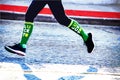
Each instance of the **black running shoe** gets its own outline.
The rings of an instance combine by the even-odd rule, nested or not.
[[[89,36],[86,42],[84,43],[86,44],[88,53],[91,53],[94,47],[94,44],[92,38],[92,34],[90,33],[88,33],[88,37]]]
[[[19,44],[16,44],[12,46],[5,46],[5,49],[9,52],[22,56],[26,56],[25,55],[26,48],[21,48],[23,47]]]

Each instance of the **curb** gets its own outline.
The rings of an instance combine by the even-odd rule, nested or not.
[[[69,17],[76,20],[81,24],[87,24],[98,25],[102,25],[115,26],[120,26],[120,20],[105,19],[100,19],[86,18],[81,18]],[[24,20],[25,16],[25,14],[12,13],[6,12],[1,12],[1,19],[17,20]],[[51,16],[39,15],[35,18],[35,21],[42,22],[58,22],[55,20],[56,19]]]
[[[79,23],[84,24],[88,24],[101,25],[105,25],[116,26],[120,26],[120,12],[104,12],[100,11],[102,12],[98,11],[89,11],[73,10],[65,10],[65,11],[68,16],[69,17],[74,19],[78,21]],[[0,6],[1,14],[1,19],[5,19],[16,20],[24,20],[25,14],[26,11],[28,7],[26,6],[9,5],[7,5],[1,4]],[[44,8],[35,19],[35,21],[48,22],[57,22],[54,17],[53,17],[51,12],[49,8]]]

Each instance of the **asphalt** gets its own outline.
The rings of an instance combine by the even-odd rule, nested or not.
[[[109,75],[109,77],[113,77],[105,80],[119,80],[120,78],[120,49],[120,27],[118,26],[109,26],[95,25],[91,25],[81,24],[87,33],[88,32],[92,32],[93,36],[93,39],[95,43],[95,47],[92,53],[92,54],[87,53],[86,47],[85,46],[82,40],[82,38],[72,31],[66,27],[63,26],[57,23],[39,22],[35,22],[35,26],[33,32],[33,33],[28,43],[26,56],[25,57],[21,57],[11,53],[7,52],[4,48],[5,45],[11,45],[16,42],[17,43],[20,41],[22,30],[24,23],[24,21],[9,20],[1,20],[0,29],[0,56],[1,68],[0,68],[2,72],[12,71],[10,67],[6,66],[6,64],[4,68],[4,64],[11,63],[7,65],[9,65],[12,63],[14,67],[18,65],[20,66],[15,68],[19,71],[20,69],[21,73],[20,75],[24,74],[25,75],[20,77],[29,80],[33,80],[29,78],[31,77],[35,77],[35,75],[39,77],[40,79],[45,80],[56,80],[84,80],[88,80],[93,78],[99,80],[100,75],[102,74],[103,79],[104,78]],[[89,74],[94,76],[91,78],[87,76],[89,75],[82,75],[85,70],[89,72],[89,71],[95,71],[95,75],[91,74]],[[28,74],[31,70],[32,69],[34,73],[35,74]],[[65,73],[64,69],[69,69]],[[79,65],[81,67],[76,67],[75,65]],[[14,76],[13,80],[17,80]],[[68,65],[74,66],[73,68]],[[97,74],[99,75],[95,77],[96,73]],[[79,69],[81,71],[79,71],[75,69]],[[105,70],[102,73],[101,70]],[[15,76],[15,73],[12,75]],[[2,78],[6,78],[4,77],[2,76]],[[67,65],[67,67],[64,66]],[[34,71],[35,68],[35,73]],[[83,69],[84,71],[81,70]],[[76,70],[75,72],[73,71]],[[44,77],[47,76],[49,77]],[[6,80],[8,79],[3,79]],[[89,69],[90,66],[90,70]]]

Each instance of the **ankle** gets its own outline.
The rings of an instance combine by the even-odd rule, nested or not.
[[[20,44],[22,48],[26,48],[26,44],[21,44],[20,42]]]

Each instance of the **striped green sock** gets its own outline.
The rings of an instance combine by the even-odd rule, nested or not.
[[[87,35],[85,32],[78,22],[74,20],[71,20],[71,22],[68,27],[72,30],[78,34],[83,38],[84,42],[87,41],[88,37],[88,33]]]
[[[21,40],[20,44],[21,44],[23,48],[26,48],[26,45],[31,34],[33,29],[33,23],[31,22],[25,22],[25,26],[24,26]]]

